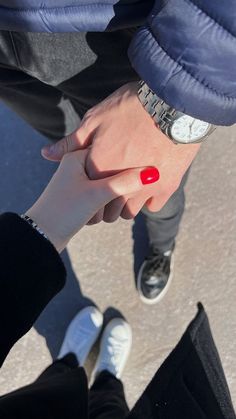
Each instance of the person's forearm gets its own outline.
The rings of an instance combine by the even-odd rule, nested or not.
[[[0,254],[2,265],[0,284],[0,365],[4,360],[7,354],[13,345],[22,335],[28,331],[47,304],[64,285],[66,273],[64,266],[56,249],[61,250],[76,233],[106,204],[123,195],[136,193],[143,190],[149,185],[158,181],[160,172],[154,167],[141,167],[124,171],[113,176],[96,181],[90,181],[85,172],[85,166],[87,151],[68,153],[63,159],[58,169],[42,194],[30,210],[25,213],[32,218],[32,223],[15,214],[5,214],[0,217]]]
[[[223,7],[223,2],[208,0],[202,1],[170,0],[163,2],[156,0],[155,5],[147,20],[147,24],[140,27],[131,42],[128,53],[133,68],[152,90],[168,104],[178,110],[191,116],[215,125],[227,126],[236,123],[235,73],[236,57],[235,43],[236,39],[234,26],[235,22],[236,2],[232,1],[227,2],[227,7]]]
[[[48,303],[64,285],[66,273],[64,266],[54,246],[17,215],[9,213],[0,216],[0,233],[1,237],[0,246],[1,270],[0,289],[0,362],[1,366],[11,348],[19,338],[21,338],[31,327]]]

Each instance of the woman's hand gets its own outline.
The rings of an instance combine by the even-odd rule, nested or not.
[[[85,172],[85,168],[88,151],[84,150],[66,154],[63,158],[59,167],[44,191],[33,207],[25,213],[34,220],[47,236],[59,252],[63,250],[71,238],[86,224],[91,220],[98,211],[110,202],[118,198],[119,206],[125,195],[131,195],[143,190],[146,185],[156,182],[159,178],[159,171],[153,167],[129,169],[105,178],[97,180],[89,180]],[[122,203],[125,207],[126,200]]]

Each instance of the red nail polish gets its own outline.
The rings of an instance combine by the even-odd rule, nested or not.
[[[140,175],[141,181],[144,185],[146,184],[150,184],[158,181],[160,177],[160,175],[158,169],[154,167],[149,167],[141,171]]]

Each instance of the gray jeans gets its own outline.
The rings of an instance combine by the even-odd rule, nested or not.
[[[52,140],[57,140],[70,133],[78,127],[85,112],[125,83],[138,80],[138,76],[132,68],[127,57],[127,50],[135,28],[115,32],[97,33],[54,34],[21,33],[0,31],[0,98],[13,110],[38,131]],[[184,209],[184,193],[183,189],[186,177],[179,188],[160,212],[150,213],[146,208],[144,212],[146,217],[150,243],[165,251],[172,247],[177,234],[179,225]]]

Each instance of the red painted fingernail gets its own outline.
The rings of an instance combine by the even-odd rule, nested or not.
[[[160,177],[160,174],[157,168],[153,167],[149,167],[141,171],[140,175],[141,181],[144,185],[146,184],[150,184],[158,181]]]

